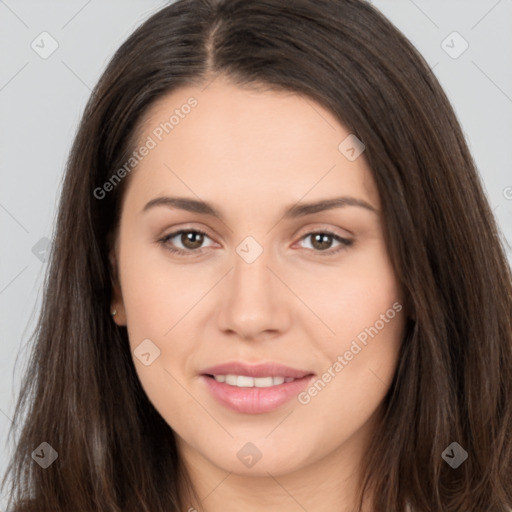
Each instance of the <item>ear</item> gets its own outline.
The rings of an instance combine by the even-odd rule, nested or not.
[[[118,268],[116,252],[116,248],[115,247],[111,249],[109,256],[110,269],[112,292],[112,300],[110,308],[110,313],[113,320],[118,326],[126,326],[126,316],[120,283],[118,277]],[[115,315],[111,314],[115,311]]]

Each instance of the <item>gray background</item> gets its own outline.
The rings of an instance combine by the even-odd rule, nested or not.
[[[0,0],[0,45],[2,49],[0,67],[0,234],[2,242],[0,265],[1,356],[0,361],[0,478],[4,475],[12,446],[6,442],[21,378],[28,354],[28,338],[32,331],[39,307],[46,263],[44,256],[46,240],[51,238],[65,162],[82,112],[91,90],[114,52],[141,22],[168,2],[153,0],[114,0],[32,1]],[[407,36],[425,57],[447,93],[458,116],[483,180],[512,262],[512,18],[512,0],[373,0],[374,4]],[[59,46],[48,58],[42,58],[31,46],[35,44],[40,53],[51,49],[52,37]],[[0,497],[0,511],[5,507],[6,497]],[[46,31],[52,36],[39,36]]]

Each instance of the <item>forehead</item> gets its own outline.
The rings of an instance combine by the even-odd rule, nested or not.
[[[310,98],[288,91],[264,90],[237,86],[219,77],[209,84],[201,86],[184,86],[160,98],[146,113],[142,122],[136,147],[140,147],[150,140],[152,148],[137,166],[133,178],[138,184],[137,190],[165,192],[166,187],[178,185],[182,191],[195,192],[202,197],[209,193],[229,195],[251,192],[254,197],[270,192],[276,200],[288,194],[290,200],[298,200],[306,194],[310,200],[328,193],[348,193],[362,195],[378,209],[378,195],[363,154],[352,162],[343,152],[343,142],[352,135],[330,112]]]

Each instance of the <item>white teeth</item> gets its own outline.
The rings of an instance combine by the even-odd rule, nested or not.
[[[254,378],[246,376],[237,376],[236,378],[237,380],[236,385],[239,387],[254,387]]]
[[[238,382],[238,377],[235,375],[226,375],[225,378],[225,383],[233,386],[237,386]]]
[[[257,387],[269,387],[273,385],[273,378],[271,377],[265,377],[261,378],[254,378],[254,386]]]
[[[225,383],[232,386],[241,387],[253,387],[264,388],[279,385],[293,381],[295,379],[291,377],[273,376],[255,378],[241,375],[213,375],[214,379],[218,382]]]

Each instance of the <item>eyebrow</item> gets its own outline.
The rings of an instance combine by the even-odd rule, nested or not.
[[[362,208],[377,214],[379,211],[367,202],[363,200],[349,196],[345,196],[306,203],[298,203],[287,208],[283,216],[284,219],[291,219],[303,217],[312,214],[331,209],[349,206],[353,206]],[[210,203],[192,198],[161,196],[150,200],[144,207],[141,213],[146,212],[151,209],[158,206],[163,206],[216,217],[224,221],[222,213]]]

